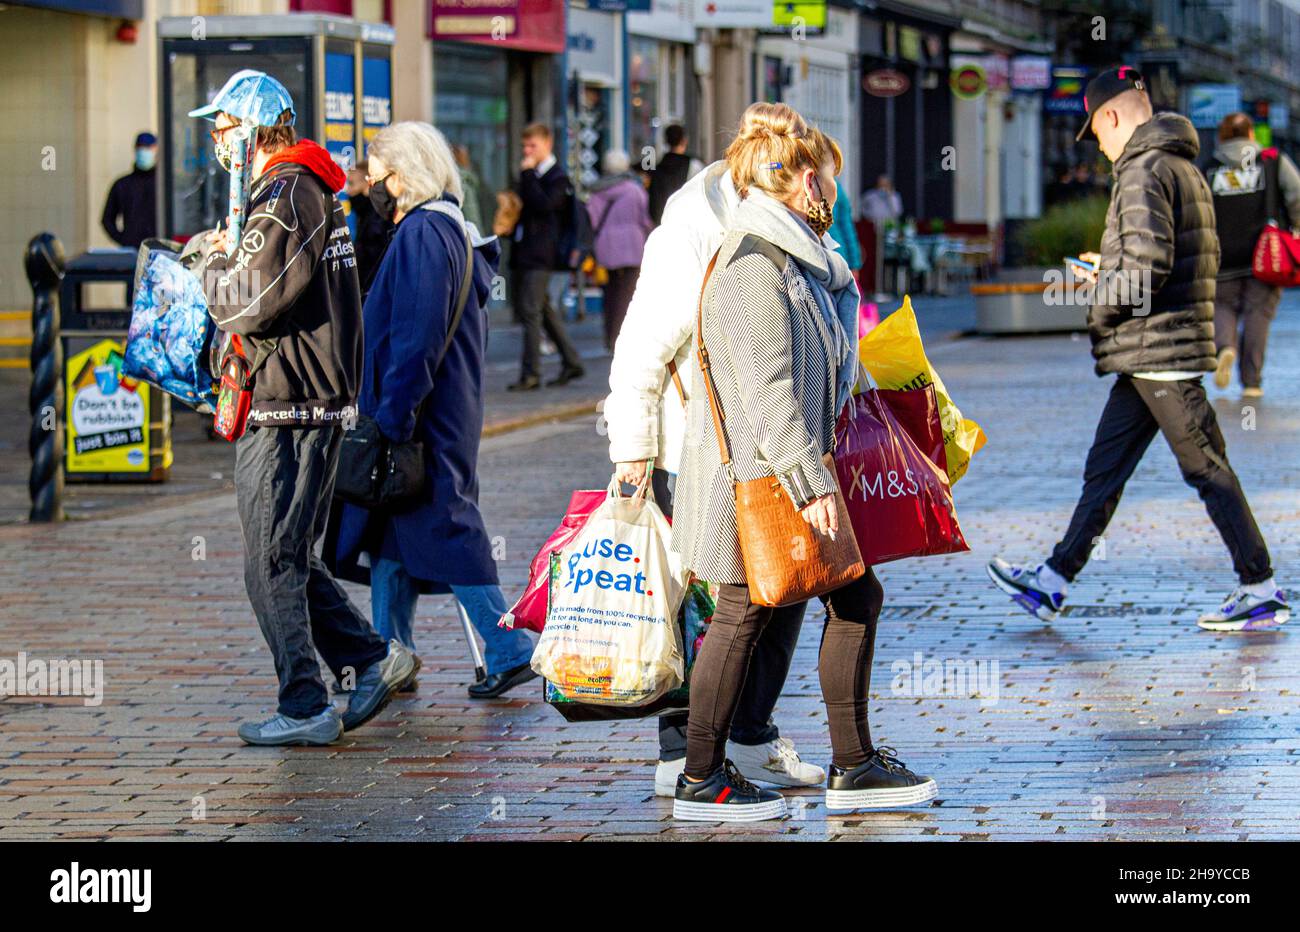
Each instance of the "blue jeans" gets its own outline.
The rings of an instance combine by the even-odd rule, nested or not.
[[[504,672],[529,662],[533,651],[533,644],[525,631],[500,628],[496,624],[508,609],[498,585],[451,585],[453,595],[465,609],[471,623],[484,642],[484,659],[488,675]],[[371,569],[372,621],[374,628],[384,640],[395,639],[414,651],[413,632],[414,613],[419,595],[417,581],[407,573],[400,561],[377,559]]]

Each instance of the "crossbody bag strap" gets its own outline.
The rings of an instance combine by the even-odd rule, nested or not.
[[[687,401],[685,397],[683,383],[678,369],[674,360],[670,360],[667,364],[667,369],[684,409],[687,405]]]
[[[447,335],[434,367],[434,375],[441,365],[451,345],[467,304],[473,269],[473,247],[468,231],[461,231],[465,233],[466,253],[466,262],[452,316],[449,322]],[[426,395],[418,407],[416,413],[417,425],[421,419],[430,396]]]
[[[704,378],[706,393],[710,408],[718,441],[721,461],[724,466],[729,466],[731,462],[730,450],[725,431],[725,419],[718,397],[710,366],[709,356],[703,333],[703,302],[708,283],[718,258],[718,252],[715,252],[708,264],[703,281],[697,305],[697,360]]]

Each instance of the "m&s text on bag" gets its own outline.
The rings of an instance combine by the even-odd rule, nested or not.
[[[610,537],[589,540],[581,550],[574,553],[568,558],[568,573],[564,586],[576,593],[586,586],[593,585],[601,589],[635,593],[651,596],[655,593],[645,588],[646,577],[642,567],[636,566],[642,562],[634,553],[633,548],[626,543],[616,544]],[[612,560],[617,564],[633,564],[622,571],[616,566],[613,571],[598,566]],[[595,562],[597,567],[586,565]]]

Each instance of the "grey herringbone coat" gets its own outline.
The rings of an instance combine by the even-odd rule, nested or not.
[[[742,228],[730,232],[720,247],[715,268],[704,290],[703,333],[729,439],[735,479],[741,482],[775,474],[798,508],[831,491],[833,485],[821,458],[832,449],[837,367],[835,336],[818,306],[802,264],[773,243]],[[673,545],[689,569],[710,582],[740,585],[747,583],[737,536],[733,480],[722,462],[697,353],[700,332],[696,331],[691,356],[692,387],[683,453],[674,496]],[[809,238],[809,250],[822,248]]]

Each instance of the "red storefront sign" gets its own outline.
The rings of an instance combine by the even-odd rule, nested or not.
[[[429,0],[428,35],[436,39],[469,41],[501,48],[560,54],[565,49],[565,0],[447,0]]]

